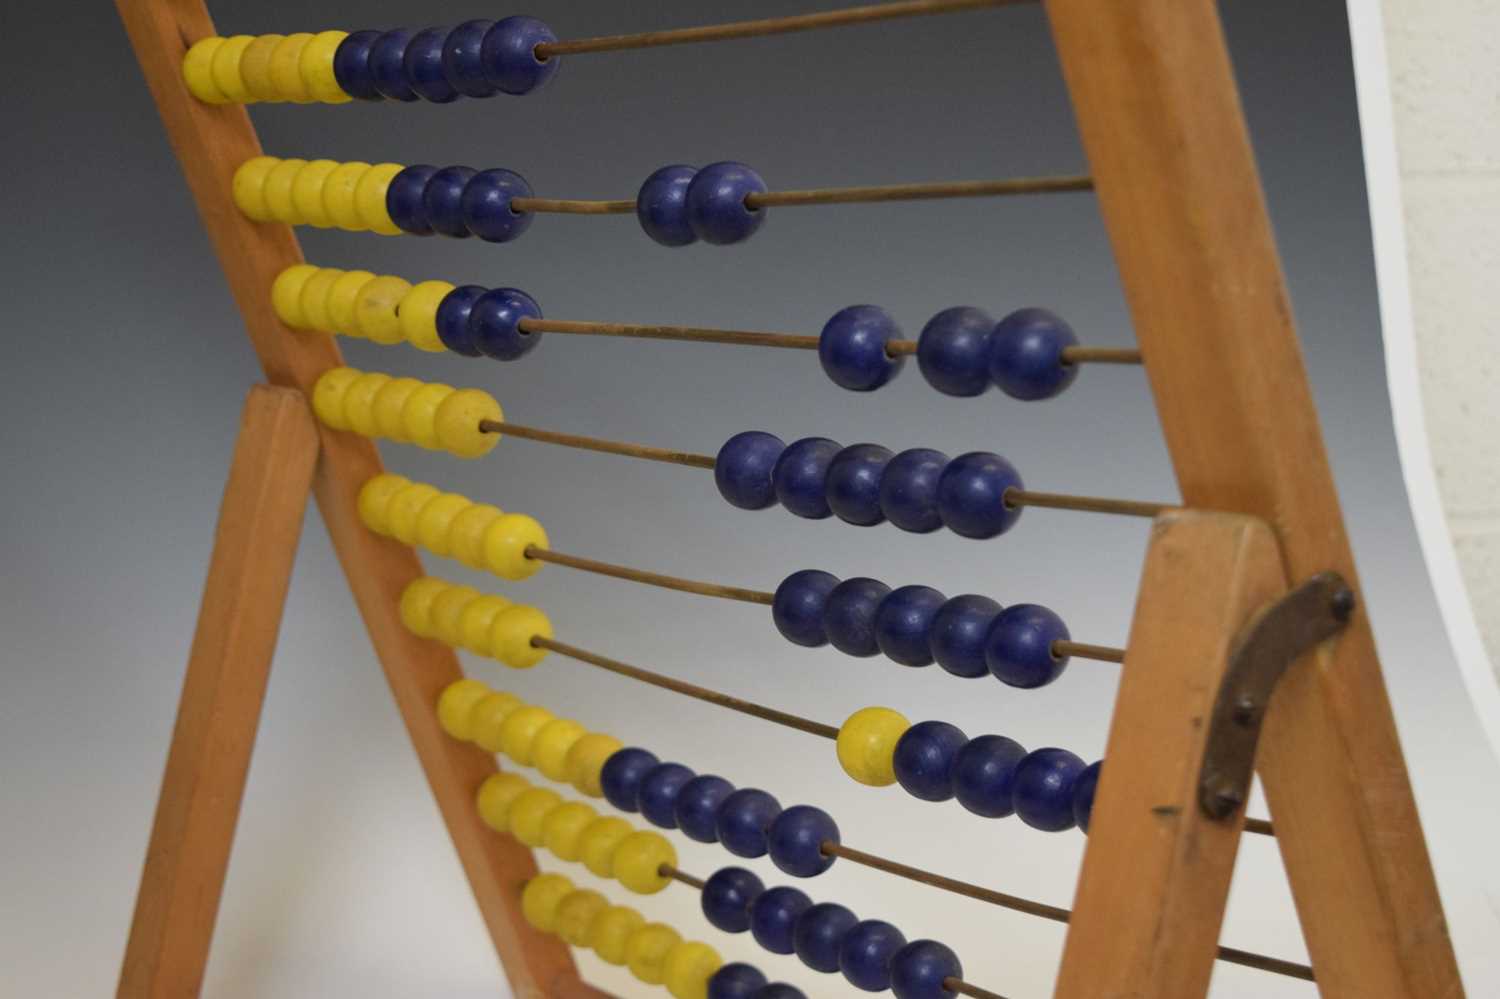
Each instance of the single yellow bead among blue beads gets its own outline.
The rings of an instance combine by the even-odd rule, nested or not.
[[[471,736],[470,713],[474,705],[489,693],[489,688],[481,681],[465,678],[449,684],[440,695],[436,706],[437,716],[441,727],[448,735],[467,742]]]
[[[346,272],[335,268],[320,268],[304,281],[299,296],[299,304],[301,315],[305,318],[308,329],[331,334],[334,330],[329,308],[331,293],[335,285]]]
[[[472,708],[470,720],[473,743],[490,753],[502,752],[503,747],[503,724],[510,714],[525,705],[520,699],[509,693],[495,691],[482,699]]]
[[[536,705],[526,705],[513,710],[501,726],[500,739],[503,752],[517,763],[524,766],[533,765],[532,746],[537,733],[555,717],[546,708]]]
[[[375,395],[392,377],[382,372],[364,372],[351,383],[345,394],[344,403],[344,419],[350,430],[365,436],[373,436],[376,431],[374,408]],[[307,304],[308,298],[304,293],[303,304]],[[316,279],[316,274],[309,284]]]
[[[694,941],[685,941],[678,944],[669,951],[664,962],[663,975],[665,985],[674,999],[707,999],[709,980],[723,964],[722,958],[714,949],[705,943]]]
[[[448,542],[451,556],[471,568],[484,569],[484,537],[492,522],[502,515],[501,509],[489,504],[474,503],[455,518],[451,526]]]
[[[461,585],[450,585],[448,589],[436,596],[433,601],[430,618],[430,624],[434,637],[450,645],[458,646],[460,637],[459,622],[466,607],[481,595],[472,587]]]
[[[332,331],[348,336],[359,336],[357,320],[355,311],[359,294],[365,284],[377,277],[372,272],[363,270],[344,271],[334,284],[328,295],[327,306]]]
[[[449,554],[448,538],[453,519],[473,502],[457,493],[442,493],[424,506],[418,516],[416,543],[436,555],[445,556]]]
[[[581,831],[578,843],[579,860],[595,875],[602,878],[613,878],[613,855],[621,841],[636,831],[629,822],[617,816],[604,816],[594,820]]]
[[[405,376],[393,378],[384,384],[377,392],[373,401],[373,416],[376,435],[399,442],[406,442],[403,414],[405,405],[412,394],[423,384],[416,379]]]
[[[355,195],[356,206],[362,225],[370,231],[384,235],[400,235],[403,231],[391,220],[387,207],[387,194],[391,182],[404,168],[401,164],[381,163],[373,166],[364,174],[356,188]]]
[[[567,781],[567,759],[573,745],[585,735],[586,731],[582,725],[569,719],[557,718],[550,722],[538,732],[532,747],[533,764],[548,779],[560,782]]]
[[[303,285],[321,269],[309,264],[297,264],[282,270],[273,282],[271,296],[274,311],[283,323],[295,329],[308,329],[307,319],[301,311],[300,298]],[[257,160],[251,160],[241,167],[241,173]],[[266,156],[258,159],[272,159]],[[265,189],[262,182],[262,196]]]
[[[563,898],[575,890],[574,885],[565,877],[555,874],[540,874],[529,880],[522,893],[522,911],[525,918],[534,927],[548,933],[555,931],[557,910]]]
[[[482,820],[490,828],[498,832],[509,832],[508,814],[510,806],[516,797],[532,786],[529,781],[517,774],[506,772],[492,774],[485,779],[476,795],[476,804]]]
[[[271,77],[271,57],[276,47],[285,37],[279,34],[257,35],[243,52],[239,61],[240,76],[247,91],[256,101],[275,101],[281,100]]]
[[[544,551],[549,547],[546,533],[540,524],[529,515],[512,513],[503,515],[495,520],[486,531],[484,542],[485,564],[490,570],[503,578],[518,581],[528,578],[541,568],[543,561],[527,556],[527,549],[533,547]]]
[[[344,414],[344,402],[348,389],[361,373],[351,368],[339,367],[324,372],[315,383],[312,402],[314,413],[323,424],[335,430],[349,430]]]
[[[570,746],[565,763],[565,772],[562,778],[582,793],[595,797],[603,796],[600,778],[604,763],[624,745],[620,740],[606,734],[589,732],[583,735]]]
[[[392,473],[383,473],[372,477],[363,484],[357,499],[357,511],[366,527],[379,534],[390,535],[391,531],[388,516],[388,508],[391,501],[400,491],[413,484],[408,478]],[[334,369],[338,371],[352,371],[352,369]],[[436,580],[446,587],[446,583]]]
[[[416,524],[422,507],[440,493],[436,488],[427,483],[412,483],[395,493],[387,503],[385,520],[388,534],[406,544],[414,544]]]
[[[191,94],[202,102],[214,104],[229,103],[228,98],[219,88],[213,77],[212,64],[214,56],[225,41],[223,37],[213,36],[199,40],[190,47],[184,57],[182,67],[184,83]]]
[[[544,827],[548,815],[561,805],[561,797],[549,788],[533,787],[519,794],[510,806],[508,819],[510,833],[527,846],[540,847],[544,842]]]
[[[544,846],[559,859],[570,862],[579,861],[582,830],[599,817],[595,810],[583,802],[565,802],[552,810],[544,820],[542,834]]]
[[[411,394],[403,408],[402,421],[406,440],[425,448],[436,450],[438,446],[435,425],[436,412],[446,398],[456,390],[452,387],[441,383],[425,383]]]
[[[466,606],[460,616],[458,627],[461,646],[476,655],[488,656],[492,653],[489,642],[492,623],[495,616],[513,605],[507,598],[494,594],[483,594]]]
[[[410,283],[396,276],[379,276],[365,284],[361,289],[355,303],[355,319],[360,335],[382,345],[392,345],[400,342],[403,338],[399,315],[399,305],[411,289]]]
[[[677,867],[678,859],[675,849],[665,837],[653,831],[642,830],[633,832],[617,845],[612,858],[612,875],[629,890],[642,894],[653,894],[665,889],[671,880],[661,873],[661,866]]]
[[[232,103],[252,103],[254,98],[243,81],[241,69],[241,60],[246,49],[255,39],[249,35],[237,35],[225,39],[223,44],[216,49],[210,64],[211,75],[220,92]]]
[[[322,194],[326,213],[335,227],[348,231],[360,231],[364,228],[357,211],[356,198],[357,185],[365,172],[370,169],[370,164],[358,161],[348,161],[339,164],[330,172],[323,185]]]
[[[301,224],[304,220],[293,198],[293,187],[306,161],[298,158],[281,159],[267,174],[263,188],[263,193],[266,206],[274,220],[288,224]]]
[[[469,388],[455,391],[444,400],[435,413],[434,424],[438,441],[441,447],[457,457],[469,459],[477,458],[489,453],[499,441],[499,435],[481,429],[481,421],[503,422],[503,413],[499,404],[490,394],[479,389]]]
[[[571,946],[586,947],[589,939],[589,929],[594,919],[610,905],[601,893],[580,888],[570,893],[561,900],[555,914],[555,933]]]
[[[242,213],[254,221],[265,222],[275,220],[266,202],[264,189],[267,177],[279,162],[275,157],[259,156],[247,160],[237,168],[232,180],[231,191],[234,202]],[[273,305],[274,301],[274,287],[273,283]]]
[[[645,917],[634,909],[624,906],[612,905],[595,916],[588,929],[588,946],[605,962],[618,966],[625,964],[628,942],[631,936],[645,925]]]
[[[436,315],[439,304],[456,287],[447,281],[431,280],[415,284],[399,304],[399,319],[405,340],[417,349],[428,352],[443,352],[446,348],[437,332]]]
[[[311,100],[311,96],[301,75],[300,60],[302,51],[313,38],[311,33],[299,32],[288,35],[280,41],[272,51],[269,62],[269,76],[280,100],[305,103]]]
[[[867,707],[852,714],[840,728],[836,741],[836,750],[839,761],[846,773],[858,782],[872,786],[887,786],[896,782],[893,763],[896,744],[911,724],[905,717],[892,709],[881,707]]]
[[[431,629],[431,609],[434,598],[449,588],[449,584],[441,579],[423,576],[413,581],[405,587],[399,602],[399,612],[403,625],[413,633],[421,637],[433,637]],[[365,493],[361,490],[361,503]]]
[[[547,650],[534,643],[535,638],[553,638],[550,622],[544,613],[537,608],[525,605],[513,605],[495,616],[491,624],[490,643],[491,654],[507,666],[517,669],[527,669],[535,666],[546,656]]]
[[[345,31],[327,30],[315,35],[299,53],[299,72],[308,93],[314,100],[331,104],[348,103],[352,98],[339,86],[334,69],[334,58],[340,44],[347,35]]]
[[[669,951],[683,940],[675,929],[662,923],[648,923],[633,932],[627,940],[625,949],[626,965],[636,978],[648,984],[659,985],[664,982],[664,962]]]
[[[339,164],[329,158],[308,161],[298,172],[293,180],[291,192],[293,203],[304,223],[320,228],[331,228],[333,224],[324,203],[323,189],[327,179]]]

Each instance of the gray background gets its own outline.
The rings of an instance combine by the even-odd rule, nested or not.
[[[6,348],[0,372],[0,435],[6,514],[0,521],[0,776],[0,992],[29,996],[102,995],[114,987],[239,405],[258,371],[118,23],[110,10],[32,6],[6,12]],[[1077,171],[1084,164],[1041,11],[1021,8],[743,43],[571,58],[550,88],[529,98],[430,106],[265,107],[254,113],[270,154],[512,167],[546,196],[623,198],[663,162],[746,159],[776,188]],[[209,974],[209,995],[491,995],[498,977],[492,954],[316,518],[304,536]],[[1471,995],[1500,991],[1495,898],[1496,766],[1483,749],[1427,587],[1396,464],[1384,384],[1346,31],[1339,4],[1229,4],[1227,22],[1366,589]],[[774,210],[759,236],[739,248],[657,248],[626,218],[542,218],[514,245],[306,232],[312,262],[529,290],[553,317],[813,331],[838,307],[863,300],[889,307],[913,336],[928,315],[951,304],[1057,307],[1091,344],[1130,344],[1129,323],[1093,199],[1071,195],[1028,200]],[[875,395],[833,389],[810,354],[555,336],[514,366],[352,343],[351,364],[491,389],[515,421],[708,452],[739,429],[1007,453],[1035,488],[1171,500],[1176,493],[1143,377],[1133,369],[1088,370],[1063,400],[1040,404],[938,396],[913,369]],[[809,567],[1053,605],[1083,641],[1123,642],[1146,531],[1140,522],[1032,510],[1011,536],[986,544],[731,510],[702,473],[513,441],[474,464],[389,445],[393,469],[543,519],[558,550],[768,590],[790,570]],[[429,570],[541,605],[575,643],[834,723],[868,703],[1098,756],[1113,695],[1113,667],[1079,661],[1054,687],[1029,693],[786,645],[759,608],[672,594],[551,568],[524,585],[476,577],[449,560],[428,559]],[[850,844],[1056,904],[1068,904],[1084,837],[1045,834],[848,782],[827,743],[650,690],[556,657],[521,675],[479,659],[466,665],[490,682],[689,765],[834,811]],[[1061,928],[841,864],[805,889],[955,946],[974,982],[1018,998],[1049,994]],[[1252,839],[1243,850],[1225,942],[1296,959],[1304,954],[1273,845]],[[673,3],[532,5],[565,37],[804,11],[806,2]],[[412,24],[414,4],[329,1],[311,24],[301,4],[224,2],[214,6],[223,33]],[[705,925],[684,889],[643,900],[593,885],[820,996],[844,988]],[[1312,995],[1309,987],[1226,966],[1214,979],[1218,996]],[[659,994],[584,955],[589,974],[621,995]],[[728,855],[679,840],[684,867],[706,875]],[[421,16],[453,22],[495,10],[454,0]]]

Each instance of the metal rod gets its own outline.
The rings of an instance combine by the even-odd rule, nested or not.
[[[1125,649],[1078,642],[1059,640],[1052,643],[1051,650],[1054,657],[1076,657],[1114,663],[1124,663]]]
[[[1180,509],[1179,505],[1112,498],[1041,492],[1011,488],[1005,492],[1004,500],[1010,507],[1039,507],[1087,512],[1105,513],[1148,518],[1153,518],[1164,512]]]
[[[663,863],[659,865],[658,872],[660,876],[672,879],[701,891],[705,885],[705,881],[680,870],[671,864]]]
[[[529,545],[525,553],[526,557],[606,576],[689,593],[735,600],[762,605],[770,605],[774,598],[774,593],[698,581],[640,570],[566,554]]]
[[[481,432],[513,435],[519,438],[612,454],[705,469],[714,469],[715,460],[713,456],[697,454],[557,432],[506,422],[481,420],[479,426]]]

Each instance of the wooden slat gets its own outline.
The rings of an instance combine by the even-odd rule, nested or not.
[[[121,977],[119,995],[132,998],[196,996],[201,985],[317,454],[317,431],[303,395],[295,390],[261,385],[249,392],[229,473]]]
[[[1104,759],[1108,761],[1094,803],[1089,838],[1055,995],[1061,999],[1097,999],[1116,996],[1185,997],[1205,994],[1244,818],[1223,822],[1207,820],[1196,803],[1197,778],[1210,716],[1234,638],[1254,611],[1280,596],[1286,587],[1275,538],[1263,521],[1239,515],[1189,512],[1162,515],[1154,522]]]
[[[578,978],[565,943],[528,927],[519,910],[519,887],[537,871],[531,851],[510,837],[497,835],[482,825],[474,805],[474,791],[495,768],[493,757],[442,734],[433,710],[439,691],[461,675],[455,655],[442,644],[415,637],[400,624],[397,613],[399,594],[423,569],[411,548],[373,535],[358,520],[355,501],[360,484],[383,470],[375,446],[365,438],[320,427],[322,458],[314,479],[314,494],[397,705],[514,991],[524,997],[551,995]],[[302,260],[300,248],[289,226],[248,222],[233,206],[230,193],[234,168],[262,150],[243,107],[203,105],[188,94],[180,79],[180,63],[190,43],[215,32],[202,0],[117,0],[117,5],[205,226],[268,380],[309,393],[318,375],[342,361],[331,337],[300,334],[282,325],[271,307],[268,290],[279,271]]]
[[[1359,587],[1214,0],[1048,0],[1046,7],[1183,497],[1192,506],[1254,514],[1273,524],[1291,579],[1332,568]],[[1367,618],[1361,611],[1330,653],[1291,676],[1279,695],[1262,743],[1261,772],[1316,974],[1326,997],[1437,999],[1461,995],[1459,977]]]

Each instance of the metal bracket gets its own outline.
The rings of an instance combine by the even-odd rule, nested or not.
[[[1356,606],[1356,596],[1338,572],[1321,572],[1261,611],[1237,636],[1211,717],[1198,788],[1199,805],[1210,819],[1225,820],[1243,806],[1249,794],[1257,745],[1265,714],[1278,681],[1299,656],[1344,629]]]

